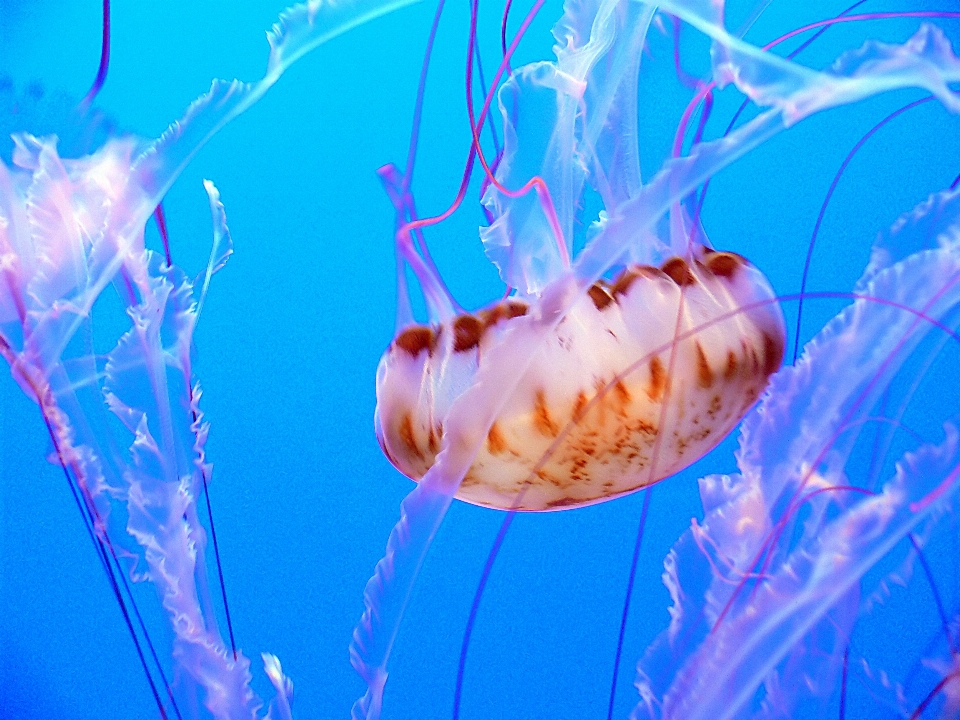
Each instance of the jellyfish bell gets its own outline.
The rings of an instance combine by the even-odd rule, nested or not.
[[[610,281],[598,280],[570,308],[543,343],[493,421],[455,496],[464,501],[491,508],[542,511],[580,507],[625,495],[679,472],[715,447],[738,423],[761,394],[771,374],[781,366],[785,340],[784,320],[770,285],[760,271],[740,255],[701,248],[698,259],[671,258],[659,267],[632,264]],[[417,481],[431,468],[441,447],[445,417],[453,401],[471,385],[491,346],[504,342],[511,321],[528,313],[528,303],[508,298],[474,314],[462,313],[434,326],[416,325],[402,329],[383,356],[377,375],[376,433],[386,455],[398,470]]]

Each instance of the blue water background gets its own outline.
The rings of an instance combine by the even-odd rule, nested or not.
[[[395,302],[392,212],[373,171],[405,156],[418,74],[433,6],[425,2],[351,31],[299,61],[258,105],[220,132],[194,160],[164,200],[174,260],[193,274],[205,263],[212,231],[201,178],[212,179],[221,191],[237,253],[215,279],[195,337],[202,407],[212,426],[207,452],[215,467],[211,491],[237,645],[254,661],[254,686],[264,697],[270,689],[258,664],[261,650],[277,654],[295,684],[298,718],[344,718],[364,688],[347,661],[351,632],[363,609],[362,593],[411,484],[384,460],[373,433],[374,376],[379,356],[392,338]],[[0,378],[0,718],[156,718],[157,713],[121,617],[59,468],[44,460],[51,448],[39,413],[11,380]],[[466,671],[463,718],[597,718],[605,715],[624,590],[642,499],[639,495],[579,511],[519,516],[511,529],[483,600]],[[127,130],[154,138],[218,77],[254,80],[262,76],[267,49],[263,34],[282,7],[274,2],[114,2],[111,70],[97,104]],[[829,182],[855,141],[887,113],[920,95],[905,91],[815,117],[757,150],[714,181],[703,217],[714,244],[744,254],[767,272],[778,293],[796,292],[810,234]],[[960,121],[932,102],[893,122],[864,147],[839,185],[823,226],[811,277],[812,289],[849,290],[865,265],[875,233],[960,173]],[[483,563],[504,515],[455,502],[426,562],[394,650],[384,718],[448,718],[464,624]],[[31,81],[82,98],[96,70],[100,47],[99,2],[39,3],[5,1],[0,9],[0,70],[22,91]],[[663,556],[699,510],[695,481],[705,473],[735,471],[733,437],[708,457],[654,490],[626,638],[615,717],[625,717],[636,701],[632,670],[643,649],[666,624],[668,596],[660,581]],[[441,211],[454,195],[470,140],[462,96],[468,11],[453,2],[443,23],[429,83],[415,191],[423,213]],[[469,309],[497,298],[503,291],[477,240],[476,181],[463,211],[428,236],[438,264],[458,300]],[[675,92],[668,39],[653,31],[641,102],[643,170],[648,177],[660,164],[689,91]],[[902,41],[918,27],[917,20],[834,28],[802,58],[815,68],[870,36]],[[840,12],[843,2],[774,3],[748,37],[763,43],[787,29]],[[938,440],[940,419],[956,411],[956,389],[948,369],[933,370],[925,397],[955,408],[917,407],[912,422],[921,435]],[[886,618],[890,635],[933,632],[938,622],[928,597]],[[521,46],[518,63],[548,56],[559,3],[549,3]],[[480,33],[489,76],[497,52],[500,7],[484,7]],[[844,302],[818,301],[807,306],[803,336],[808,339]],[[688,29],[682,49],[689,72],[706,74],[705,43]],[[708,134],[719,134],[739,102],[731,91],[721,95]],[[140,593],[155,627],[161,627],[149,587]],[[871,9],[935,8],[932,3],[872,4]],[[163,653],[170,637],[161,630],[154,638]],[[147,243],[160,247],[152,224]]]

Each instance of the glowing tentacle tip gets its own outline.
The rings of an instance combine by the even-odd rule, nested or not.
[[[277,694],[271,706],[271,712],[267,715],[267,720],[273,719],[273,709],[279,713],[277,717],[287,720],[292,720],[293,684],[289,677],[284,675],[279,658],[271,653],[261,653],[265,672],[276,690]]]
[[[579,507],[622,496],[675,474],[711,450],[733,429],[759,397],[784,357],[785,331],[781,310],[765,277],[745,259],[733,253],[707,251],[698,262],[672,258],[659,268],[632,265],[611,282],[601,280],[592,286],[559,323],[500,410],[455,497],[485,507],[539,511]],[[399,333],[381,360],[377,380],[377,434],[386,457],[403,473],[418,481],[434,463],[444,434],[444,419],[453,401],[471,384],[488,349],[501,342],[511,320],[528,312],[525,303],[505,301],[434,327],[412,326]]]

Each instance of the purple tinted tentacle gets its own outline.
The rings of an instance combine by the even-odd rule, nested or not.
[[[486,560],[471,606],[463,637],[457,675],[452,716],[453,720],[459,720],[462,694],[463,679],[467,654],[481,599],[488,581],[492,568],[501,548],[507,532],[518,511],[514,509],[509,511],[503,521]]]
[[[70,446],[65,433],[65,412],[57,403],[49,380],[39,381],[35,378],[50,378],[50,372],[36,367],[33,372],[21,364],[14,350],[0,334],[0,354],[12,368],[20,367],[19,373],[37,403],[63,473],[88,535],[93,545],[120,610],[162,718],[166,720],[167,714],[151,670],[143,651],[143,643],[147,646],[177,718],[181,716],[162,666],[122,567],[116,549],[107,532],[105,520],[97,507],[86,480],[85,463],[76,460],[76,448]],[[131,615],[131,609],[144,640],[139,637]],[[68,460],[68,454],[74,459]]]
[[[842,669],[839,710],[838,715],[838,720],[845,720],[846,714],[846,702],[848,682],[849,654],[850,649],[849,644],[845,647]]]
[[[477,68],[481,97],[487,97],[488,90],[483,70],[482,60],[480,54],[479,44],[474,45],[474,55]],[[499,156],[502,152],[495,122],[486,123],[493,141],[495,155]],[[491,165],[491,169],[496,170]],[[481,197],[483,193],[481,190]]]
[[[427,76],[428,72],[437,30],[442,12],[445,6],[445,0],[439,0],[431,26],[426,49],[425,50],[419,79],[406,165],[403,177],[402,185],[404,192],[409,190],[412,180],[420,129]]]
[[[158,203],[153,213],[153,216],[160,234],[164,250],[164,255],[167,266],[172,266],[172,258],[170,250],[169,237],[164,213],[162,203]]]
[[[212,539],[219,584],[233,659],[237,662],[238,656],[230,610],[226,591],[222,566],[209,491],[209,483],[207,473],[201,472],[204,497],[207,510],[207,515]],[[190,397],[191,406],[194,402],[194,395],[191,391]],[[193,416],[194,423],[198,422],[197,415],[194,411]]]
[[[102,5],[102,34],[101,55],[97,74],[89,90],[80,103],[80,107],[84,109],[88,108],[92,103],[102,88],[105,81],[109,65],[110,49],[110,0],[103,0]]]
[[[695,191],[691,192],[686,199],[687,207],[694,205],[695,209],[691,224],[689,245],[692,247],[695,243],[709,245],[705,233],[701,232],[700,219],[700,210],[707,183],[703,184],[704,191],[698,197]],[[703,99],[703,106],[696,130],[692,142],[692,146],[698,145],[702,140],[706,124],[712,111],[713,105],[713,92],[708,90]]]
[[[696,131],[692,142],[695,145],[701,142],[706,124],[709,119],[713,106],[713,92],[707,92],[703,100],[703,107]]]
[[[512,0],[506,0],[501,23],[501,46],[502,54],[505,58],[507,54],[507,24],[512,4]]]
[[[397,290],[398,294],[397,327],[398,331],[414,321],[405,274],[405,263],[409,265],[416,276],[427,303],[432,320],[444,319],[453,315],[459,310],[459,306],[444,284],[439,272],[428,251],[419,225],[414,225],[417,220],[412,194],[404,189],[404,179],[395,165],[389,164],[380,168],[377,173],[396,211],[395,231],[395,245],[397,264]]]
[[[251,83],[215,80],[208,92],[195,100],[180,120],[170,125],[163,135],[144,149],[133,163],[134,175],[141,186],[142,196],[137,212],[143,211],[146,219],[198,150],[226,124],[258,102],[292,64],[317,47],[357,26],[418,0],[352,0],[348,2],[325,3],[313,0],[286,8],[266,36],[270,47],[265,74],[260,80]]]
[[[625,595],[612,676],[608,707],[607,720],[612,720],[613,716],[617,684],[625,634],[635,580],[639,557],[652,491],[652,487],[644,490],[644,499],[636,536]]]
[[[678,17],[674,16],[671,18],[672,24],[673,50],[673,59],[676,77],[687,87],[693,89],[699,89],[703,82],[698,78],[686,72],[683,68],[681,63],[679,49],[682,24]]]
[[[793,60],[832,26],[824,25],[811,37],[786,56],[788,60]],[[750,103],[750,99],[746,98],[741,104],[732,117],[722,136],[727,137],[744,111]],[[704,184],[696,206],[694,217],[694,227],[698,227],[701,211],[710,181],[708,179]],[[860,0],[841,12],[837,17],[844,17],[868,0]]]
[[[396,288],[397,304],[395,332],[399,333],[403,329],[414,322],[414,316],[409,294],[403,257],[400,251],[399,245],[395,242]],[[387,194],[395,208],[399,208],[402,204],[402,181],[397,167],[392,163],[378,168],[377,173]],[[400,222],[399,209],[396,222]],[[400,230],[398,225],[394,231]]]
[[[949,683],[955,679],[953,673],[951,673],[942,678],[930,692],[921,702],[910,716],[910,720],[919,720],[928,706],[944,688]]]
[[[797,319],[795,328],[793,362],[796,362],[799,354],[801,325],[803,312],[803,296],[806,290],[813,252],[818,234],[827,208],[839,181],[854,156],[873,135],[890,121],[907,111],[934,99],[933,96],[928,96],[901,107],[888,115],[867,132],[855,145],[846,156],[831,183],[825,196],[816,220],[808,247],[800,284],[800,300],[797,306]]]
[[[130,612],[132,607],[145,641],[161,676],[167,694],[179,720],[181,716],[172,693],[171,687],[166,678],[153,644],[126,580],[125,574],[111,545],[109,553],[103,537],[94,529],[100,524],[92,512],[93,501],[74,479],[69,470],[61,450],[57,434],[46,412],[41,407],[41,413],[72,496],[79,510],[86,530],[93,544],[121,613],[162,720],[167,720],[167,713],[135,627]],[[130,603],[129,607],[120,588],[118,577],[122,580]]]
[[[354,720],[377,720],[380,716],[384,688],[387,678],[387,666],[400,624],[425,555],[452,500],[452,495],[443,491],[444,478],[437,479],[436,464],[401,504],[401,517],[391,533],[385,555],[379,562],[364,591],[365,611],[354,632],[350,650],[351,664],[368,686],[367,693],[353,705],[350,717]]]
[[[440,0],[433,18],[421,67],[405,168],[402,176],[394,164],[388,164],[377,171],[382,183],[396,210],[398,299],[397,330],[414,322],[406,280],[404,276],[404,265],[401,259],[404,255],[400,233],[403,227],[418,219],[411,190],[420,130],[427,78],[440,19],[445,5],[445,0]],[[446,297],[446,303],[455,308],[459,307],[440,279],[440,275],[430,253],[421,228],[417,226],[412,232],[423,261],[434,277],[427,285]],[[415,262],[410,265],[416,273]]]
[[[817,30],[817,32],[788,54],[786,57],[791,60],[801,53],[821,36],[831,25],[824,25]],[[835,17],[843,17],[848,15],[855,9],[866,2],[868,0],[859,0],[841,12]]]

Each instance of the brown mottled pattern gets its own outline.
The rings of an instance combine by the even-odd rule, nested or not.
[[[528,311],[528,305],[521,301],[509,300],[494,305],[477,313],[485,328],[492,327],[501,321],[525,315]]]
[[[617,380],[614,386],[614,390],[617,397],[622,406],[628,405],[632,401],[632,396],[625,384],[621,380]]]
[[[575,422],[578,420],[580,415],[587,404],[588,400],[586,395],[584,392],[580,391],[575,402],[572,417]]]
[[[722,398],[718,395],[714,395],[707,410],[707,413],[711,420],[715,419],[717,415],[723,407]]]
[[[641,276],[635,272],[633,268],[628,268],[617,277],[615,281],[611,286],[611,293],[616,300],[618,296],[627,294],[634,281]]]
[[[394,345],[415,358],[424,350],[432,351],[436,343],[436,335],[430,327],[417,325],[407,328],[400,333],[394,340]]]
[[[674,257],[665,262],[660,269],[651,266],[637,265],[624,269],[611,285],[601,280],[591,286],[587,292],[595,307],[601,311],[617,300],[618,296],[626,294],[637,279],[644,278],[668,277],[682,287],[698,282],[684,258]],[[461,352],[472,349],[478,346],[485,330],[504,320],[524,315],[529,311],[526,303],[509,299],[479,312],[477,316],[466,314],[457,316],[453,322],[454,340],[454,351]],[[394,340],[394,345],[414,357],[424,350],[433,351],[443,327],[436,332],[430,327],[418,325],[407,328]],[[732,278],[738,268],[748,262],[736,253],[709,251],[705,256],[705,268],[719,277]],[[772,338],[769,347],[765,347],[768,365],[778,367],[782,359],[782,342],[778,358],[775,350],[776,340]]]
[[[634,281],[641,278],[652,279],[666,276],[660,269],[646,265],[636,265],[625,269],[615,280],[610,287],[610,291],[615,300],[618,296],[627,294]]]
[[[736,355],[732,350],[728,351],[726,367],[724,373],[724,377],[727,381],[731,379],[737,374],[738,368],[738,360]]]
[[[597,310],[602,310],[615,301],[614,299],[604,286],[601,280],[591,286],[587,292]]]
[[[735,275],[738,269],[747,263],[746,259],[739,255],[729,252],[713,252],[706,257],[706,266],[708,270],[718,277],[731,278]]]
[[[650,378],[647,391],[648,397],[654,401],[660,401],[665,391],[667,383],[667,378],[666,371],[661,360],[658,356],[654,356],[649,362],[650,372]]]
[[[705,389],[710,387],[714,381],[714,375],[707,358],[699,341],[695,341],[695,345],[697,356],[697,363],[698,383],[700,387]]]
[[[679,286],[687,286],[696,284],[697,280],[686,261],[679,257],[674,257],[667,261],[662,265],[661,270],[675,282]]]
[[[487,445],[491,454],[500,454],[506,450],[506,442],[496,422],[491,425],[487,438]]]
[[[584,377],[579,386],[527,385],[520,396],[530,400],[501,414],[487,432],[486,440],[466,476],[456,497],[484,506],[525,510],[548,510],[576,507],[632,492],[681,469],[715,445],[730,430],[755,401],[782,361],[785,342],[769,324],[751,332],[736,332],[716,342],[709,333],[677,342],[676,375],[669,376],[663,359],[657,355],[623,375]],[[707,281],[709,274],[731,281],[749,262],[734,253],[705,251],[700,261],[671,258],[660,268],[634,265],[623,270],[613,282],[601,279],[589,288],[580,312],[603,312],[648,279],[662,284],[650,293],[664,293],[666,278],[681,287]],[[503,301],[472,314],[463,314],[441,327],[414,326],[401,333],[393,344],[415,358],[424,350],[443,346],[442,333],[452,331],[452,348],[456,353],[478,347],[488,327],[528,312],[528,305],[518,301]],[[381,442],[390,461],[417,479],[434,463],[443,431],[422,419],[420,408],[399,407],[392,422],[383,424],[388,443]],[[530,377],[531,382],[550,383],[550,367],[543,367]],[[637,328],[646,321],[630,316]],[[655,464],[652,460],[656,447],[661,447]],[[663,405],[670,387],[670,406]]]
[[[558,434],[559,429],[551,417],[546,404],[545,395],[542,389],[537,391],[535,396],[534,419],[534,424],[539,431],[546,436],[550,437],[554,437]]]
[[[768,376],[779,370],[783,357],[785,348],[785,344],[782,338],[776,338],[765,332],[763,333],[764,351],[764,373]]]
[[[558,448],[554,460],[550,465],[555,469],[550,474],[550,482],[564,489],[575,490],[571,495],[578,504],[583,502],[583,488],[595,483],[602,487],[613,487],[613,483],[599,481],[609,473],[605,471],[598,473],[601,467],[609,468],[610,472],[635,474],[649,462],[648,452],[657,433],[657,428],[640,415],[623,412],[633,396],[626,382],[617,379],[611,382],[599,384],[597,395],[588,402],[576,402],[573,407],[563,444]],[[547,507],[559,507],[567,504],[561,499],[547,503]],[[643,414],[641,407],[656,413],[655,406],[644,405],[636,409]]]
[[[411,415],[407,412],[403,417],[400,423],[399,430],[399,434],[402,441],[407,448],[417,459],[424,460],[424,455],[419,447],[415,437]]]
[[[453,324],[454,330],[454,352],[463,352],[477,347],[485,329],[484,324],[476,317],[469,314],[460,315],[455,319]]]

